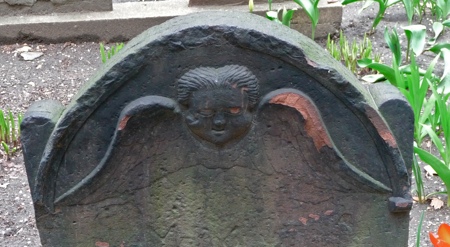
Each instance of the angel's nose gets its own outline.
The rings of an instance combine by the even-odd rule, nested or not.
[[[213,123],[215,131],[216,130],[223,130],[225,126],[226,122],[226,120],[224,114],[220,112],[216,113],[213,119]]]

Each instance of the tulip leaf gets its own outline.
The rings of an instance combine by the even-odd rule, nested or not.
[[[384,81],[386,80],[386,77],[382,74],[370,74],[372,75],[367,75],[362,77],[361,79],[367,82],[372,83]]]
[[[408,47],[412,50],[413,50],[416,55],[418,55],[422,53],[424,49],[426,41],[426,27],[423,25],[411,25],[406,27],[402,27],[405,31],[408,41]]]
[[[312,39],[314,39],[315,34],[315,30],[319,20],[319,10],[318,6],[319,0],[292,0],[296,3],[301,6],[308,16],[311,21],[312,25]]]
[[[412,22],[412,21],[414,14],[414,6],[411,0],[401,0],[405,8],[408,19],[408,23],[411,24]]]
[[[439,87],[438,87],[440,92],[446,93],[450,93],[450,50],[446,48],[442,48],[441,51],[441,56],[443,57],[444,61],[444,71],[440,79]]]
[[[450,49],[450,43],[439,43],[437,44],[436,44],[430,48],[428,50],[436,54],[440,53],[441,49],[446,48],[446,49]]]
[[[360,68],[366,68],[364,67],[370,68],[376,70],[382,74],[389,82],[394,85],[397,85],[396,76],[395,78],[395,73],[394,69],[386,65],[374,62],[373,63],[371,59],[369,59],[365,58],[367,59],[362,59],[357,61],[358,66],[362,67]]]
[[[444,26],[441,22],[434,22],[433,25],[434,37],[430,39],[429,44],[434,44],[437,40],[441,33],[442,33]]]
[[[447,27],[450,27],[450,19],[448,20],[446,20],[442,22],[443,25]]]
[[[286,26],[290,27],[290,24],[293,17],[293,15],[295,11],[295,9],[288,10],[287,11],[285,7],[283,8],[282,17],[282,24]]]
[[[416,147],[414,147],[414,152],[419,155],[420,159],[424,162],[430,165],[436,172],[443,181],[447,189],[447,191],[450,191],[450,170],[444,163],[444,162],[439,159],[435,156],[428,152],[420,148]]]
[[[398,35],[395,29],[392,30],[392,34],[391,32],[390,34],[387,28],[385,28],[384,36],[387,43],[393,54],[395,59],[394,60],[398,66],[399,65],[401,64],[401,48],[399,40]]]
[[[267,11],[266,13],[266,17],[271,20],[276,19],[278,19],[278,15],[277,11]]]
[[[363,0],[345,0],[341,2],[342,5],[346,5],[357,2],[361,1]]]

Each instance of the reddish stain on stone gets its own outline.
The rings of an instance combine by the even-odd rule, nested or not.
[[[118,130],[123,130],[126,126],[127,123],[131,116],[126,116],[122,118],[119,123]]]
[[[408,208],[410,207],[408,202],[396,202],[395,205],[396,207],[401,208]]]
[[[97,241],[95,244],[96,247],[109,247],[110,246],[109,243],[105,242],[103,242]]]
[[[304,225],[306,225],[308,220],[307,218],[301,217],[300,216],[299,221]]]
[[[319,220],[320,216],[315,214],[309,214],[309,217],[315,220],[315,221]]]
[[[328,210],[324,212],[324,216],[325,215],[329,216],[332,215],[334,211],[332,210]]]
[[[307,58],[306,57],[307,64],[313,67],[318,67],[318,64],[311,60]]]
[[[381,137],[387,144],[393,148],[397,148],[397,144],[395,138],[388,127],[384,121],[376,111],[372,108],[368,106],[365,107],[365,108],[367,116],[377,130]]]
[[[292,93],[283,93],[273,97],[270,101],[270,103],[275,104],[279,104],[291,107],[295,109],[302,115],[305,120],[305,128],[308,135],[312,137],[314,143],[317,150],[319,150],[324,146],[332,147],[332,145],[324,126],[318,113],[315,107],[311,101],[304,96],[298,94]]]

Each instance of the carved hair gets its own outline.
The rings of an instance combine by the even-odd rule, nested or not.
[[[200,89],[229,88],[237,88],[245,91],[248,97],[250,108],[257,104],[259,97],[259,86],[256,78],[252,72],[244,66],[234,65],[228,65],[220,68],[202,67],[191,70],[184,74],[178,81],[178,99],[179,103],[188,106],[192,93]]]

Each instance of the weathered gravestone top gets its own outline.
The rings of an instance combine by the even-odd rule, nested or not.
[[[412,153],[412,112],[397,90],[385,83],[364,88],[354,76],[311,40],[285,27],[246,13],[213,12],[179,17],[151,29],[134,39],[93,77],[69,106],[64,108],[55,101],[38,102],[27,111],[22,127],[25,160],[35,207],[38,228],[44,246],[93,246],[97,243],[107,243],[113,246],[220,246],[406,246],[411,202],[409,176]]]

